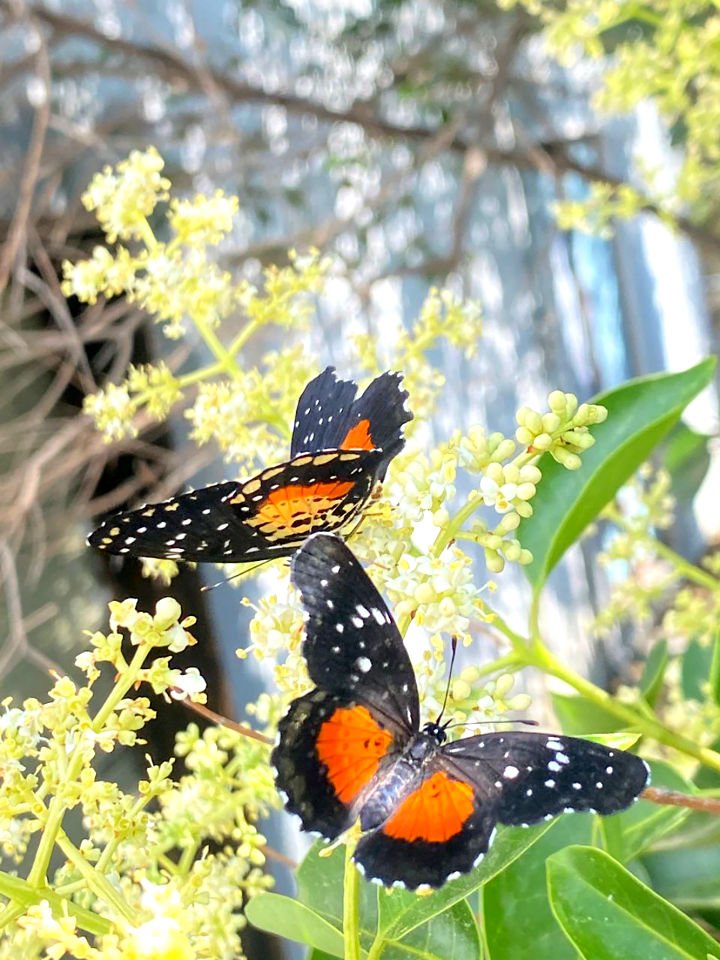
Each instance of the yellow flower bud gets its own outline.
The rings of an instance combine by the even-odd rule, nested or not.
[[[555,460],[568,470],[576,470],[580,468],[582,464],[580,457],[576,454],[562,447],[558,447],[550,451]]]
[[[156,605],[154,621],[157,628],[161,630],[166,630],[174,624],[178,622],[182,613],[180,605],[174,598],[165,597],[160,599]]]
[[[503,551],[507,560],[511,562],[518,562],[521,552],[521,547],[519,541],[515,540],[510,540],[503,543]]]
[[[559,390],[554,390],[548,396],[548,405],[552,411],[562,417],[562,416],[566,414],[566,397],[565,393]]]
[[[541,433],[535,437],[532,444],[537,450],[544,451],[550,448],[553,443],[552,437],[546,433]]]
[[[504,558],[499,554],[497,552],[485,549],[484,553],[486,565],[489,571],[493,573],[499,573],[503,571],[505,566]]]
[[[560,427],[562,421],[558,415],[554,413],[547,413],[542,418],[542,426],[543,432],[550,433],[556,432]]]
[[[534,436],[532,432],[522,425],[515,432],[515,436],[519,444],[524,447],[530,446],[534,440]]]
[[[530,500],[535,496],[536,488],[533,483],[526,482],[518,485],[516,492],[516,497],[524,501]]]

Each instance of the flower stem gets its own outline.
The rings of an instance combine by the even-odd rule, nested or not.
[[[61,792],[53,796],[49,804],[47,815],[33,863],[28,876],[28,883],[37,887],[44,885],[53,849],[57,840],[67,806],[65,798]],[[96,715],[90,729],[93,735],[101,732],[107,719],[135,682],[138,674],[150,649],[143,645],[138,647],[130,664],[113,688],[105,702]],[[65,775],[65,782],[72,784],[77,780],[86,758],[86,753],[83,749],[84,743],[80,742],[76,745]]]
[[[136,913],[106,878],[93,867],[81,854],[63,831],[59,830],[57,835],[56,842],[63,853],[78,871],[86,882],[88,889],[100,898],[118,914],[131,924],[136,922],[137,917]]]
[[[640,712],[632,706],[620,702],[609,694],[564,665],[546,648],[542,642],[537,639],[527,651],[527,662],[573,687],[581,696],[602,708],[644,735],[686,754],[713,770],[720,771],[720,753],[702,746],[678,733],[667,728],[654,716],[649,716]]]
[[[359,873],[352,859],[356,844],[356,839],[351,835],[345,847],[344,888],[343,907],[344,960],[360,960],[361,956],[359,932]]]

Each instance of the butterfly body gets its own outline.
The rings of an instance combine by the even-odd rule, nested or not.
[[[292,554],[312,532],[340,530],[358,519],[377,482],[383,480],[390,460],[403,448],[402,426],[413,417],[403,406],[407,393],[400,387],[401,375],[386,373],[375,379],[357,400],[355,383],[336,379],[330,367],[307,385],[298,402],[291,447],[291,460],[268,468],[249,480],[219,483],[157,503],[111,516],[90,535],[89,544],[103,551],[125,555],[187,561],[236,562],[262,561]]]
[[[635,800],[649,779],[646,763],[629,753],[581,739],[551,734],[518,732],[490,733],[447,742],[446,726],[433,721],[420,727],[418,693],[413,669],[396,626],[380,595],[346,546],[333,535],[317,534],[308,540],[294,559],[293,574],[308,615],[303,649],[315,688],[293,702],[279,726],[279,742],[273,754],[279,788],[287,795],[286,808],[299,816],[304,827],[334,841],[359,818],[362,834],[353,857],[368,877],[382,884],[439,887],[451,877],[469,871],[487,851],[498,823],[523,827],[567,811],[591,810],[603,814],[618,812]]]

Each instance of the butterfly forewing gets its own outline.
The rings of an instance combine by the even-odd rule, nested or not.
[[[361,396],[356,399],[357,385],[353,382],[336,379],[333,368],[329,367],[308,384],[298,402],[291,447],[292,455],[304,451],[316,451],[330,449],[381,449],[383,454],[375,474],[376,480],[383,480],[389,463],[403,447],[402,426],[413,418],[404,405],[408,395],[402,387],[402,374],[387,372],[373,380]]]
[[[330,367],[307,385],[298,403],[291,445],[291,460],[269,468],[247,481],[221,483],[135,510],[119,513],[106,520],[88,539],[89,544],[106,552],[163,559],[218,562],[253,562],[289,555],[313,532],[339,530],[354,520],[369,497],[377,480],[383,479],[389,462],[403,446],[402,425],[413,417],[403,406],[407,393],[400,387],[402,375],[386,373],[375,379],[362,396],[356,399],[356,383],[337,379]]]
[[[177,560],[220,562],[250,562],[290,555],[313,531],[338,529],[354,519],[372,491],[374,472],[383,455],[378,451],[328,451],[316,454],[303,454],[286,463],[268,469],[248,481],[217,484],[133,511],[118,514],[103,523],[89,538],[89,544],[107,552]]]
[[[322,689],[354,696],[366,705],[391,729],[410,733],[416,731],[419,723],[419,702],[414,672],[397,627],[382,598],[347,546],[335,536],[318,533],[309,539],[295,557],[293,564],[293,581],[299,589],[306,612],[306,637],[303,649],[311,679]]]

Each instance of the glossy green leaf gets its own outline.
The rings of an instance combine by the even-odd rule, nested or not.
[[[685,910],[720,909],[720,842],[710,843],[706,841],[698,845],[684,846],[651,852],[644,856],[643,862],[654,887],[658,893]]]
[[[669,661],[667,640],[663,638],[652,647],[646,660],[639,686],[647,703],[652,707],[655,703],[662,688],[664,677]]]
[[[633,380],[598,396],[593,401],[608,407],[608,420],[592,428],[596,444],[583,454],[583,465],[579,471],[567,471],[546,454],[539,461],[543,479],[533,500],[534,514],[520,525],[518,536],[522,545],[533,552],[534,561],[524,569],[536,592],[541,589],[550,572],[565,552],[635,471],[678,419],[686,405],[710,382],[715,366],[715,358],[708,358],[689,370],[674,374],[657,374]]]
[[[398,941],[391,941],[383,936],[382,960],[449,960],[478,960],[481,952],[480,938],[476,920],[467,902],[459,901],[440,914],[433,917],[429,922],[419,925]]]
[[[513,828],[499,828],[495,839],[488,853],[478,867],[470,873],[448,883],[438,890],[426,896],[422,896],[402,890],[382,891],[378,894],[379,928],[385,937],[394,940],[399,939],[459,901],[465,898],[504,870],[534,844],[548,828],[549,824],[542,824],[529,829]]]
[[[545,864],[548,856],[571,843],[587,843],[591,841],[594,818],[586,814],[568,814],[552,822],[549,830],[522,856],[482,888],[481,895],[483,924],[490,960],[576,960],[576,952],[572,949],[556,923],[548,901],[545,877]]]
[[[409,914],[403,898],[409,899],[414,907],[426,900],[432,902],[435,895],[424,897],[401,890],[384,890],[360,878],[360,939],[362,950],[367,951],[379,940],[382,944],[382,960],[409,960],[420,957],[430,960],[445,960],[449,955],[464,960],[477,960],[480,948],[476,921],[468,905],[456,894],[455,902],[445,901],[441,907],[419,912],[409,911],[414,918],[411,926],[400,923],[378,929],[378,900],[397,905],[399,918]],[[328,857],[319,855],[328,848],[318,843],[304,859],[297,872],[298,898],[308,908],[321,917],[340,933],[342,929],[344,865],[344,847],[333,850]]]
[[[296,941],[338,957],[343,957],[344,949],[342,932],[310,908],[298,900],[272,893],[263,892],[250,899],[245,908],[247,919],[256,927],[279,936]]]
[[[710,957],[720,960],[720,946],[684,914],[641,882],[604,851],[581,846],[572,846],[553,854],[547,861],[548,888],[552,910],[568,939],[586,960],[617,960],[621,958],[641,957],[645,960],[705,960]]]

